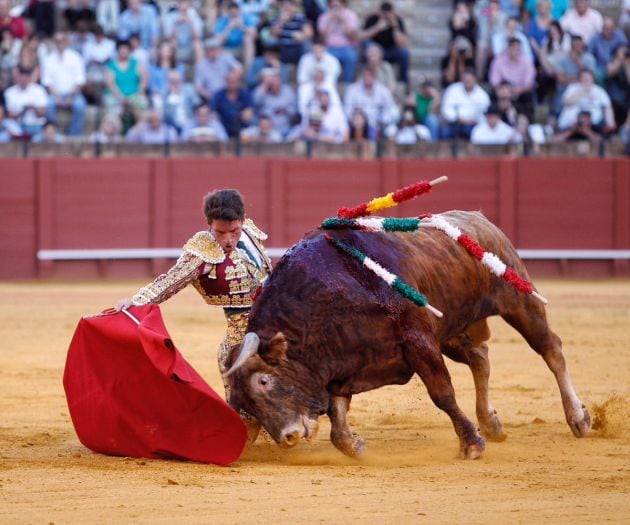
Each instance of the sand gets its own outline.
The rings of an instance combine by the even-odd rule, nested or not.
[[[423,385],[415,378],[408,385],[388,387],[354,397],[349,422],[367,440],[367,453],[363,460],[352,460],[339,453],[328,440],[329,424],[322,417],[319,438],[286,451],[263,437],[237,461],[228,467],[174,461],[113,457],[93,453],[80,445],[71,423],[62,386],[62,374],[69,340],[81,315],[100,311],[136,290],[140,282],[74,283],[0,283],[0,308],[3,348],[0,354],[0,524],[15,523],[293,523],[519,523],[630,522],[630,281],[576,281],[538,280],[537,287],[551,301],[547,311],[553,327],[561,337],[576,389],[594,417],[594,428],[586,439],[574,438],[564,420],[558,391],[550,371],[518,334],[498,319],[491,322],[491,395],[509,438],[501,443],[489,443],[481,460],[458,460],[458,443],[448,418],[432,405]],[[215,390],[221,391],[215,353],[224,329],[223,313],[206,307],[191,288],[162,306],[164,318],[176,345]],[[474,418],[474,388],[468,368],[448,361],[460,406]]]

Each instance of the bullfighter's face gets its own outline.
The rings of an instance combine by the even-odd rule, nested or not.
[[[326,391],[313,384],[313,374],[288,356],[289,344],[282,333],[278,333],[267,342],[260,342],[251,353],[246,349],[247,338],[241,348],[235,347],[232,352],[231,357],[236,364],[231,365],[237,370],[227,372],[230,389],[230,405],[237,410],[243,410],[257,418],[275,441],[284,448],[289,448],[297,444],[302,438],[311,439],[316,435],[318,428],[318,417],[326,412],[329,400]]]
[[[209,228],[214,238],[218,243],[226,254],[230,254],[235,248],[241,236],[242,232],[243,221],[237,220],[230,221],[214,219],[209,222]]]

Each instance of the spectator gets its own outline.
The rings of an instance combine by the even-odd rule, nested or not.
[[[575,122],[565,129],[561,130],[552,136],[550,140],[553,143],[562,143],[568,141],[584,140],[596,144],[602,143],[604,137],[593,125],[590,111],[585,110],[579,112]]]
[[[324,72],[326,84],[336,84],[341,72],[341,65],[338,59],[329,52],[322,41],[318,40],[313,43],[310,51],[302,55],[298,64],[297,71],[297,80],[300,85],[313,80],[315,69],[320,69]]]
[[[619,26],[625,33],[628,39],[630,39],[630,0],[623,0],[622,11],[619,20]]]
[[[595,58],[586,51],[584,42],[581,36],[575,35],[571,37],[571,44],[570,51],[559,58],[554,64],[554,69],[556,81],[556,93],[553,105],[552,112],[557,115],[560,110],[560,106],[563,94],[568,85],[578,80],[580,70],[585,68],[595,72],[596,68]]]
[[[142,118],[127,132],[126,137],[129,142],[140,144],[158,144],[173,143],[177,142],[177,134],[174,128],[164,123],[158,111],[154,109],[149,109],[144,114]]]
[[[22,46],[22,42],[14,38],[8,29],[0,30],[0,92],[3,92],[12,82],[12,73],[18,62],[20,50]]]
[[[6,116],[5,106],[0,105],[0,143],[8,143],[15,137],[22,135],[22,130],[19,124],[13,119]]]
[[[396,93],[397,85],[395,72],[392,65],[388,62],[384,61],[384,54],[382,49],[377,43],[369,43],[365,49],[365,67],[370,68],[376,75],[376,79],[383,84],[394,94]]]
[[[559,61],[563,60],[566,54],[570,49],[570,37],[564,33],[560,25],[557,21],[552,21],[550,25],[548,35],[539,46],[535,40],[530,40],[538,62],[536,85],[538,100],[542,102],[549,98],[553,97],[556,87],[556,65]]]
[[[298,88],[298,110],[303,120],[313,107],[317,105],[316,96],[318,90],[322,89],[327,91],[331,100],[331,104],[338,107],[342,107],[341,99],[337,90],[335,83],[331,83],[326,80],[324,69],[318,68],[314,72],[314,77],[308,82],[302,83]]]
[[[243,129],[240,136],[242,142],[249,143],[255,142],[260,143],[279,143],[283,142],[283,137],[274,127],[271,118],[267,115],[264,114],[259,116],[257,125],[251,126]]]
[[[504,13],[509,17],[513,17],[520,18],[522,9],[523,0],[500,0],[501,4],[501,8]]]
[[[525,30],[525,35],[529,38],[530,42],[534,41],[538,46],[542,45],[544,40],[548,36],[550,27],[553,20],[551,13],[552,8],[550,0],[538,0],[536,3],[536,16],[531,18]]]
[[[148,70],[148,91],[151,96],[165,96],[168,89],[168,77],[170,72],[175,71],[179,72],[181,79],[185,79],[185,68],[183,64],[178,62],[175,48],[171,42],[167,40],[162,40],[157,49],[157,55],[153,61],[151,61]]]
[[[512,91],[512,97],[515,101],[515,105],[521,113],[525,114],[531,121],[533,117],[534,95],[534,88],[536,75],[536,71],[533,62],[522,54],[521,47],[521,42],[515,38],[511,38],[507,50],[494,58],[490,66],[489,77],[490,84],[496,89],[502,82],[506,82],[510,84]]]
[[[522,137],[520,133],[501,119],[500,110],[497,106],[490,105],[485,113],[485,118],[481,119],[472,129],[470,137],[471,143],[479,145],[497,145],[518,143],[522,141]]]
[[[314,30],[314,36],[319,39],[320,35],[318,33],[317,22],[320,16],[326,11],[330,4],[329,0],[301,0],[301,5],[303,10],[306,17],[309,21]]]
[[[23,39],[28,36],[28,28],[23,16],[13,16],[10,14],[11,2],[8,0],[0,0],[0,31],[8,30],[13,37],[17,39]]]
[[[78,28],[80,22],[83,22],[84,27],[92,27],[96,21],[96,15],[95,11],[91,6],[91,0],[67,0],[67,6],[62,13],[66,21],[68,29],[75,32]]]
[[[32,20],[33,32],[41,37],[48,38],[52,37],[55,32],[55,21],[56,17],[54,0],[31,0],[24,12],[24,16]]]
[[[464,37],[458,37],[449,43],[449,47],[448,54],[442,60],[441,66],[442,76],[441,82],[443,88],[461,80],[462,75],[464,71],[474,67],[474,53],[471,43]]]
[[[149,64],[151,57],[151,55],[155,48],[149,49],[142,47],[139,35],[134,33],[130,36],[128,41],[130,46],[130,57],[135,59],[147,72],[148,70]]]
[[[482,118],[490,103],[490,99],[488,95],[478,83],[474,69],[468,69],[463,73],[461,81],[450,85],[443,94],[441,112],[444,122],[441,134],[443,139],[456,137],[469,138],[473,128]]]
[[[383,48],[385,60],[394,64],[398,64],[399,70],[398,80],[408,85],[408,78],[409,60],[410,56],[409,49],[410,40],[406,32],[403,20],[394,12],[393,2],[385,1],[381,3],[379,11],[369,16],[365,21],[363,30],[360,35],[360,39],[365,41],[370,40],[375,42]]]
[[[607,68],[607,77],[605,83],[605,87],[611,99],[615,120],[618,125],[622,125],[627,120],[628,110],[630,107],[630,49],[626,46],[620,46],[616,51],[612,60]]]
[[[438,115],[441,101],[441,94],[431,81],[425,80],[420,83],[419,89],[416,92],[411,94],[406,104],[414,109],[416,121],[428,128],[433,142],[439,140],[439,128],[440,124]]]
[[[84,20],[77,21],[74,31],[70,33],[70,47],[83,57],[83,50],[86,45],[94,41],[94,36],[92,31],[93,27]]]
[[[513,127],[517,127],[518,118],[519,114],[513,102],[511,85],[507,82],[502,82],[495,88],[494,105],[498,108],[502,120],[506,123]]]
[[[338,131],[326,128],[323,124],[323,116],[321,112],[317,110],[313,110],[308,116],[308,117],[297,130],[294,131],[289,138],[289,140],[303,140],[308,142],[340,143],[340,140]]]
[[[177,4],[176,10],[168,11],[164,17],[164,36],[169,39],[177,50],[178,56],[183,63],[190,65],[196,62],[202,54],[201,40],[203,35],[203,21],[190,0],[180,0]]]
[[[98,25],[102,27],[106,35],[110,38],[116,38],[118,30],[120,13],[120,0],[98,0],[96,8],[96,21]]]
[[[413,108],[406,108],[403,112],[402,116],[398,125],[390,125],[386,131],[386,133],[389,139],[399,145],[409,145],[421,142],[431,142],[431,134],[427,127],[417,123]]]
[[[152,97],[153,106],[161,113],[166,124],[173,127],[181,134],[183,130],[187,128],[193,117],[194,108],[201,102],[193,87],[189,84],[185,84],[182,74],[178,69],[172,69],[168,73],[166,90],[162,93],[156,92]]]
[[[510,39],[517,38],[521,43],[521,51],[527,58],[533,61],[534,57],[530,43],[527,37],[520,29],[520,24],[518,19],[512,17],[507,20],[505,28],[503,32],[494,35],[492,41],[492,50],[493,56],[497,56],[507,49]]]
[[[351,142],[362,143],[368,141],[375,141],[377,135],[376,128],[370,125],[364,111],[360,108],[356,106],[351,116],[349,122],[349,138]]]
[[[481,1],[475,3],[477,20],[478,20],[478,33],[475,59],[478,78],[485,78],[488,64],[492,56],[492,41],[495,36],[501,34],[504,30],[507,20],[507,16],[502,10],[500,0],[489,0],[485,5]]]
[[[588,46],[588,52],[594,56],[596,63],[596,78],[602,83],[606,76],[606,70],[608,65],[613,59],[614,52],[621,46],[628,46],[628,40],[625,34],[620,29],[616,28],[614,19],[610,17],[604,17],[602,31],[596,34],[591,40]]]
[[[290,86],[282,83],[279,70],[269,69],[263,71],[261,84],[253,91],[253,102],[256,115],[264,114],[270,117],[274,129],[278,131],[283,137],[287,134],[291,126],[292,121],[297,112],[297,101],[294,89]]]
[[[205,40],[205,51],[206,55],[204,59],[197,63],[195,70],[195,86],[199,95],[206,101],[210,101],[216,92],[224,88],[226,84],[226,77],[232,71],[241,69],[241,66],[235,58],[230,54],[222,50],[221,45],[218,39],[213,38]]]
[[[569,5],[569,0],[553,0],[551,3],[551,16],[554,21],[559,21],[564,14],[567,10]],[[536,18],[538,14],[537,8],[538,0],[525,0],[525,10],[532,18]]]
[[[369,124],[378,130],[397,121],[399,113],[391,92],[384,85],[377,81],[374,72],[368,68],[364,68],[360,79],[356,82],[348,86],[345,93],[344,100],[344,108],[346,114],[349,118],[357,107],[361,108],[365,113],[368,120]]]
[[[478,31],[477,23],[466,0],[458,0],[455,4],[452,16],[449,21],[449,27],[451,34],[451,41],[460,36],[467,39],[475,49],[476,46]]]
[[[105,84],[106,88],[103,94],[103,102],[107,112],[126,119],[138,120],[141,114],[147,107],[147,100],[145,95],[147,84],[147,72],[130,54],[131,49],[128,41],[119,41],[116,46],[117,52],[116,57],[107,64],[105,76]]]
[[[224,48],[230,52],[243,63],[245,69],[250,68],[254,54],[254,45],[257,32],[254,18],[241,12],[238,2],[230,1],[227,5],[226,14],[219,17],[214,26],[214,36],[220,41]]]
[[[122,142],[121,129],[121,124],[120,119],[113,115],[105,115],[102,119],[98,130],[95,131],[91,134],[90,139],[92,143],[109,144],[114,144]]]
[[[227,142],[228,136],[224,127],[220,121],[216,113],[212,111],[207,104],[200,104],[195,108],[194,117],[182,134],[182,140],[195,143],[218,142]]]
[[[280,48],[276,45],[269,45],[264,47],[262,55],[253,59],[252,64],[247,72],[245,80],[246,87],[251,90],[255,88],[257,84],[261,81],[260,75],[263,70],[269,68],[278,69],[283,83],[289,83],[289,75],[288,66],[280,61]],[[309,55],[307,52],[302,58]],[[298,80],[299,78],[299,66],[298,68]]]
[[[263,15],[270,5],[274,0],[236,0],[244,16],[251,17],[254,21],[254,27],[258,26],[259,22],[260,22]]]
[[[212,107],[217,113],[229,137],[234,138],[240,136],[240,131],[251,124],[254,118],[253,101],[250,93],[242,87],[242,73],[240,69],[230,71],[227,76],[226,81],[226,87],[218,91],[214,96],[212,100]]]
[[[562,100],[562,109],[558,119],[558,127],[562,130],[569,129],[577,120],[578,114],[582,111],[590,112],[592,125],[599,130],[608,133],[613,131],[616,127],[610,98],[604,89],[595,84],[594,73],[590,70],[584,69],[580,71],[578,81],[569,85],[564,93]]]
[[[80,55],[75,51],[69,48],[69,40],[67,32],[57,32],[54,37],[55,47],[45,58],[42,69],[42,83],[47,89],[50,96],[47,116],[49,121],[56,122],[56,113],[59,108],[71,110],[71,119],[68,134],[74,136],[82,134],[87,103],[81,91],[86,81],[85,65]]]
[[[18,67],[16,73],[16,83],[5,91],[4,95],[7,112],[9,117],[17,122],[21,126],[23,133],[32,136],[40,132],[46,120],[46,113],[49,101],[48,95],[45,89],[40,85],[32,81],[31,71]]]
[[[32,137],[32,142],[34,143],[57,144],[61,144],[65,142],[65,136],[60,132],[58,124],[54,121],[46,121],[43,127],[39,133]]]
[[[106,65],[116,55],[116,47],[114,41],[106,37],[104,31],[100,26],[96,26],[94,30],[94,39],[86,43],[83,49],[83,57],[86,67],[86,84],[83,92],[93,101],[99,104],[101,95],[104,88]]]
[[[321,126],[319,130],[319,140],[334,143],[343,143],[347,141],[349,132],[348,122],[345,114],[341,106],[332,103],[329,90],[321,88],[316,91],[314,104],[312,105],[311,114],[321,115]]]
[[[140,0],[127,0],[128,7],[120,15],[119,19],[118,38],[124,40],[129,40],[133,34],[139,35],[140,43],[141,47],[148,50],[156,46],[160,35],[160,29],[159,18],[155,7],[144,3]]]
[[[603,25],[603,17],[598,11],[590,7],[588,0],[574,0],[574,7],[570,9],[564,14],[560,20],[561,25],[564,31],[572,35],[576,35],[581,36],[585,44],[588,45],[593,37],[598,33],[602,31]]]
[[[17,66],[27,70],[31,71],[31,81],[39,83],[41,70],[40,65],[45,55],[39,35],[33,34],[24,40],[19,52]]]
[[[320,37],[324,42],[329,53],[338,59],[342,67],[341,81],[348,84],[354,81],[358,62],[357,39],[359,28],[359,19],[355,12],[347,7],[347,0],[329,0],[329,9],[320,16],[317,22],[317,26]]]
[[[279,15],[275,19],[271,21],[270,35],[276,39],[280,49],[280,58],[283,63],[297,64],[305,49],[305,43],[309,41],[313,36],[313,30],[310,24],[304,15],[298,12],[297,0],[281,0],[281,10]]]

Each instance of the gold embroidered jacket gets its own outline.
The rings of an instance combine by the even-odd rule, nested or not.
[[[253,304],[252,295],[269,274],[271,270],[271,262],[261,242],[268,236],[257,228],[251,219],[246,219],[243,224],[243,233],[235,249],[227,256],[209,231],[198,232],[184,244],[181,255],[173,267],[137,292],[132,299],[133,304],[140,305],[151,303],[160,303],[171,297],[186,286],[191,283],[209,305],[220,306],[228,308],[248,308]]]

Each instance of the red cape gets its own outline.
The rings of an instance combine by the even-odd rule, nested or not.
[[[68,351],[63,381],[71,417],[80,442],[92,451],[111,455],[154,458],[176,458],[223,465],[231,463],[240,457],[247,439],[247,430],[239,415],[216,393],[186,361],[171,341],[157,304],[129,308],[129,313],[140,321],[139,325],[123,312],[80,319]]]

